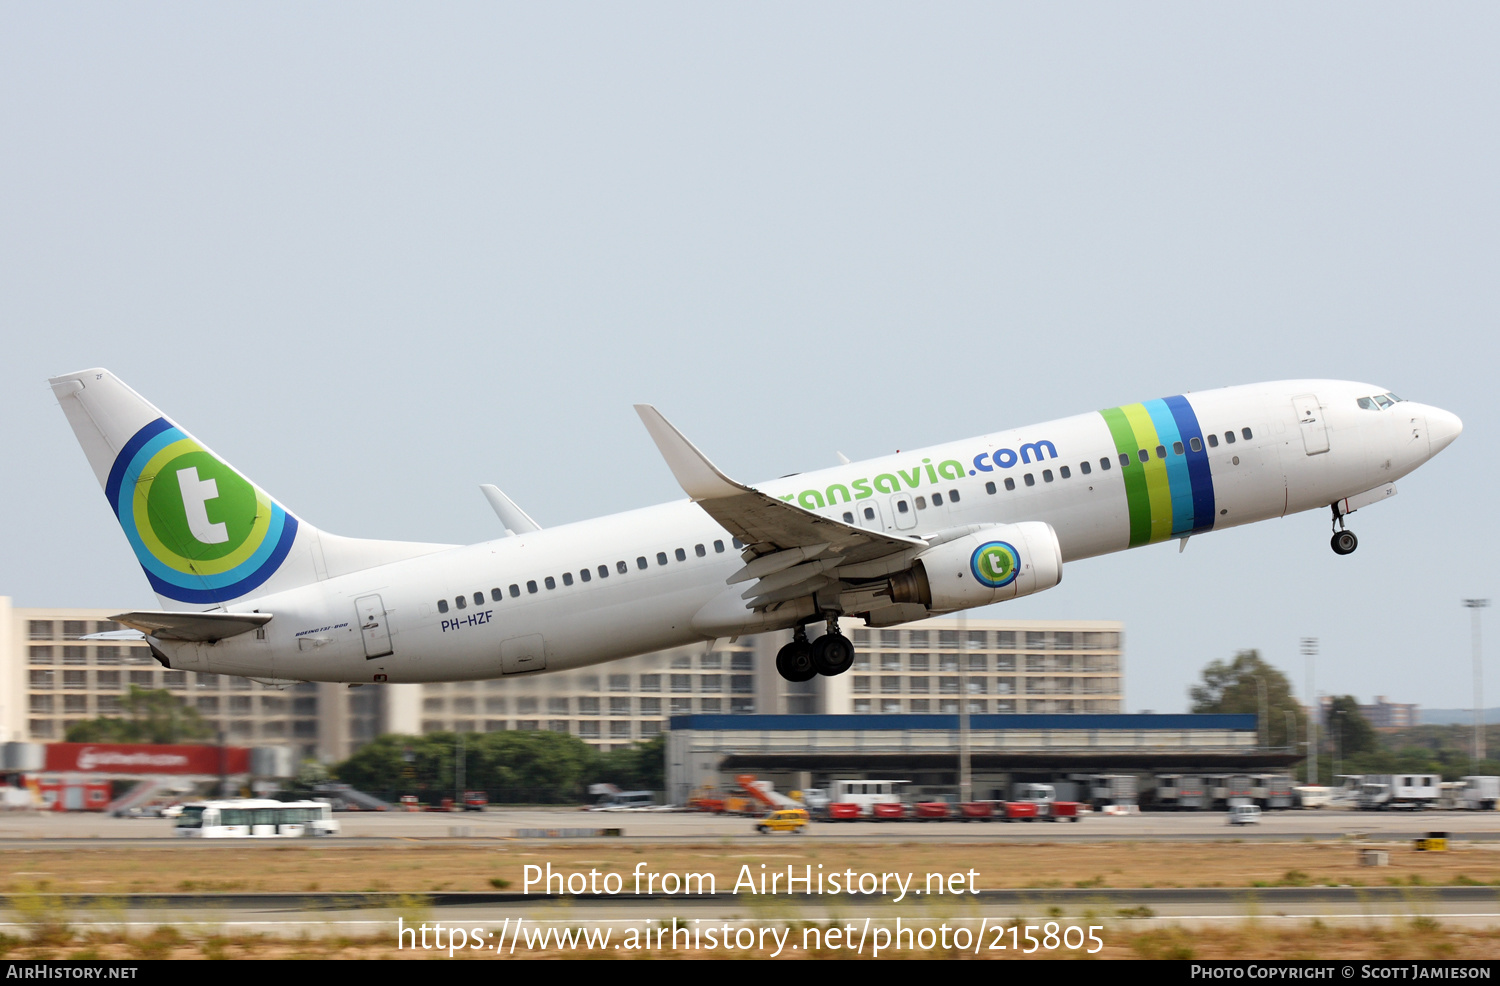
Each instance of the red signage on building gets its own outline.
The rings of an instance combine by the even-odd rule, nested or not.
[[[45,770],[51,772],[75,772],[117,774],[175,774],[208,775],[248,773],[250,764],[249,749],[240,747],[224,747],[201,745],[55,743],[46,745]]]

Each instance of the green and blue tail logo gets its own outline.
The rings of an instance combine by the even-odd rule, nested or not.
[[[993,541],[985,544],[976,549],[971,557],[971,570],[976,579],[983,585],[992,588],[1001,588],[1013,582],[1018,574],[1021,566],[1018,552],[1013,545],[1002,541]]]
[[[297,519],[195,440],[161,417],[137,431],[115,458],[106,485],[106,495],[156,594],[189,603],[216,603],[247,595],[277,571],[295,541]]]

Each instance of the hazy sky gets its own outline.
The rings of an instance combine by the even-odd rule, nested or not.
[[[4,487],[0,590],[22,606],[157,606],[45,381],[51,374],[105,365],[314,525],[355,536],[472,543],[498,532],[477,484],[494,481],[546,526],[681,497],[630,405],[652,401],[732,475],[750,481],[1022,424],[1191,390],[1293,376],[1362,379],[1461,415],[1464,435],[1384,503],[1352,516],[1359,552],[1333,556],[1325,511],[1120,554],[1070,565],[1059,588],[983,615],[1125,621],[1128,709],[1179,710],[1205,662],[1256,647],[1306,689],[1298,637],[1321,637],[1316,690],[1449,707],[1472,702],[1467,596],[1500,596],[1493,566],[1500,181],[1500,9],[1493,4],[272,4],[0,4],[0,398],[12,478]],[[1490,611],[1489,651],[1500,657],[1500,610]]]

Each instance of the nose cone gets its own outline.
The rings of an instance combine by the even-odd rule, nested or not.
[[[1430,454],[1435,455],[1454,441],[1462,431],[1462,422],[1457,416],[1447,411],[1430,407],[1426,414],[1430,447]]]

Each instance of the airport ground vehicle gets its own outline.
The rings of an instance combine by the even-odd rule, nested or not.
[[[809,821],[809,817],[807,811],[803,809],[780,809],[771,812],[762,818],[756,825],[757,831],[766,834],[774,832],[791,832],[795,834],[803,833]]]
[[[259,799],[236,799],[230,800],[186,803],[175,824],[175,834],[182,837],[209,838],[264,838],[338,835],[340,824],[332,818],[332,808],[327,803],[314,801],[287,802]]]
[[[1441,775],[1429,774],[1375,775],[1365,775],[1359,788],[1358,807],[1365,810],[1418,810],[1437,807],[1441,796]]]
[[[1260,823],[1262,811],[1258,806],[1251,804],[1236,804],[1229,808],[1227,821],[1231,825],[1247,825]]]

